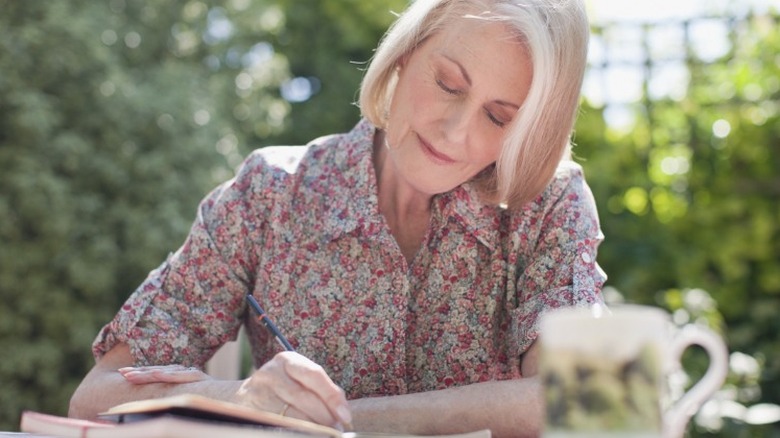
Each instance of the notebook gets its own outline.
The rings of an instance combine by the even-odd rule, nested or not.
[[[408,435],[357,432],[342,432],[336,429],[311,422],[192,394],[129,402],[116,406],[99,415],[100,421],[90,421],[57,416],[31,411],[23,411],[20,428],[24,432],[54,435],[69,438],[135,438],[139,437],[152,438],[302,438],[310,437],[339,438],[387,437],[412,438],[416,436]],[[457,438],[491,438],[490,430],[481,430],[462,434],[439,435],[438,437]]]

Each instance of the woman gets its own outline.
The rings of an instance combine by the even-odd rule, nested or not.
[[[123,401],[193,392],[339,427],[353,422],[356,429],[419,433],[445,433],[490,427],[495,436],[537,436],[543,423],[536,340],[539,314],[554,307],[599,304],[604,276],[594,261],[601,236],[593,200],[579,167],[566,159],[586,60],[588,25],[581,0],[418,0],[399,18],[382,41],[362,83],[360,101],[364,117],[350,133],[316,139],[306,147],[292,170],[274,164],[266,148],[250,155],[235,178],[216,189],[203,202],[185,245],[150,275],[97,337],[93,349],[98,361],[71,399],[71,415],[87,417]],[[257,371],[243,381],[216,381],[199,370],[219,346],[235,337],[242,322],[247,328]],[[244,305],[247,292],[261,303],[298,351],[284,353]]]

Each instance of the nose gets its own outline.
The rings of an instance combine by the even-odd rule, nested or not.
[[[466,104],[451,104],[447,110],[443,122],[443,126],[444,136],[448,142],[459,144],[465,144],[468,140],[470,128],[470,124],[473,116]]]

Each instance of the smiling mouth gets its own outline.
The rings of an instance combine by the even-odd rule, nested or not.
[[[455,163],[457,161],[446,155],[439,152],[435,149],[427,142],[418,135],[419,143],[420,147],[425,154],[433,161],[437,164],[443,165],[447,165]]]

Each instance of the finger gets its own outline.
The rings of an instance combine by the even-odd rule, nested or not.
[[[120,372],[125,379],[130,382],[136,384],[161,383],[187,383],[211,379],[212,378],[200,370],[193,368],[182,368],[152,369],[146,369],[142,368],[136,369],[125,369]]]
[[[285,369],[285,362],[290,361],[300,361],[311,362],[310,360],[296,353],[279,353],[263,365],[247,379],[237,393],[242,402],[258,409],[279,413],[283,410],[285,404],[289,405],[286,415],[311,421],[330,426],[337,426],[339,420],[315,393],[290,376]]]
[[[296,353],[286,352],[279,355],[285,355],[283,363],[287,375],[298,384],[298,388],[302,391],[300,399],[302,404],[292,404],[297,408],[303,408],[305,413],[307,408],[312,409],[317,413],[316,406],[323,405],[327,408],[329,416],[343,424],[351,424],[351,414],[344,391],[337,385],[330,378],[321,366],[306,358]],[[312,393],[315,397],[307,396]]]
[[[196,369],[192,367],[186,367],[180,364],[172,364],[168,365],[157,365],[149,366],[127,367],[119,368],[118,371],[122,373],[133,371],[152,371],[156,370],[169,371],[186,371]]]
[[[285,415],[303,419],[326,425],[335,425],[338,421],[315,393],[303,386],[285,371],[284,361],[290,359],[278,356],[262,366],[242,387],[239,391],[243,396],[248,396],[250,404],[257,408],[273,412],[280,413],[284,410],[284,406],[288,406]],[[291,360],[299,360],[295,358]]]
[[[352,425],[346,426],[339,421],[338,420],[324,421],[321,422],[317,421],[310,416],[299,410],[291,405],[289,405],[285,411],[284,409],[284,416],[298,419],[302,419],[311,422],[328,426],[335,429],[339,430],[340,432],[351,431]]]
[[[340,421],[338,417],[332,414],[330,410],[320,398],[313,392],[288,376],[285,376],[275,392],[278,400],[274,405],[283,404],[289,406],[285,415],[310,421],[330,426],[336,426]]]

